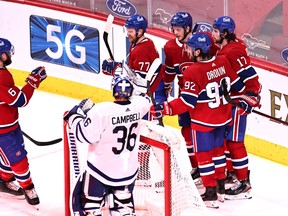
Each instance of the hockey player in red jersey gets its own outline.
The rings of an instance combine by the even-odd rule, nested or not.
[[[145,78],[148,71],[151,65],[156,58],[159,58],[159,54],[155,46],[153,41],[145,36],[146,29],[148,24],[146,18],[141,15],[137,14],[130,17],[126,20],[125,25],[127,36],[131,44],[130,45],[129,52],[127,57],[127,61],[130,68],[140,77]],[[154,94],[155,100],[158,104],[166,100],[166,94],[164,88],[164,83],[162,78],[163,74],[163,70],[160,70],[160,66],[151,80],[151,90]],[[149,150],[149,146],[145,144],[140,145],[139,159],[141,163],[139,174],[139,178],[142,179],[141,173],[145,173],[147,171],[141,171],[146,169],[148,165]],[[118,62],[112,61],[108,59],[103,61],[102,68],[103,73],[113,75],[115,69],[117,65],[122,64]],[[148,120],[152,120],[149,111],[144,119]]]
[[[245,96],[250,98],[257,106],[259,105],[261,86],[258,79],[258,76],[254,68],[252,67],[250,58],[247,52],[247,49],[243,41],[237,38],[235,32],[235,22],[230,16],[221,16],[213,21],[213,37],[216,43],[220,44],[221,48],[218,53],[218,55],[226,55],[234,70],[245,84],[246,90]],[[225,199],[236,199],[251,198],[251,186],[249,178],[248,163],[248,157],[244,142],[244,139],[247,121],[247,116],[254,108],[249,107],[245,110],[237,106],[233,106],[232,112],[233,114],[233,124],[227,128],[226,147],[227,145],[227,158],[231,157],[232,164],[227,159],[228,172],[232,170],[232,166],[237,178],[239,181],[236,186],[226,190]],[[238,93],[232,92],[232,99],[234,98],[236,103],[247,103],[240,98]]]
[[[185,50],[185,44],[192,33],[192,29],[193,21],[192,16],[187,12],[178,12],[171,18],[171,30],[174,34],[175,38],[168,40],[164,46],[165,60],[165,72],[163,77],[166,93],[168,98],[172,89],[172,84],[177,76],[179,91],[183,86],[183,73],[180,69],[180,64],[184,62],[190,62],[190,58]],[[189,112],[185,112],[178,115],[178,123],[181,128],[181,133],[185,141],[187,150],[189,157],[191,165],[193,169],[191,173],[193,180],[199,177],[197,170],[197,161],[195,156],[191,138],[190,126],[191,122]],[[197,173],[197,176],[193,176],[196,174]]]
[[[244,84],[233,70],[230,64],[225,56],[213,56],[209,53],[212,42],[210,37],[206,34],[202,33],[195,33],[188,39],[187,44],[190,48],[195,62],[183,72],[183,86],[179,97],[169,102],[165,102],[156,106],[151,108],[155,116],[168,115],[174,115],[189,111],[191,120],[191,127],[192,141],[195,148],[195,152],[201,177],[204,185],[206,189],[205,193],[201,195],[203,200],[208,207],[216,208],[220,207],[217,201],[217,192],[221,195],[220,199],[222,202],[225,189],[224,184],[226,164],[223,145],[226,125],[232,121],[232,106],[224,100],[221,87],[221,83],[225,80],[231,88],[238,92],[244,91]]]
[[[68,123],[71,132],[73,132],[79,145],[83,143],[88,143],[87,165],[84,172],[80,177],[73,191],[71,202],[73,215],[85,216],[84,215],[102,216],[102,208],[106,201],[109,200],[107,204],[111,215],[116,216],[130,216],[135,215],[135,211],[133,197],[133,190],[139,167],[138,160],[139,136],[140,122],[143,116],[148,112],[151,105],[150,98],[146,95],[147,89],[143,88],[141,94],[136,94],[140,91],[134,91],[133,83],[126,74],[124,68],[118,65],[111,85],[114,102],[104,102],[96,104],[86,99],[85,99],[68,112],[64,118]]]
[[[29,165],[27,155],[27,151],[25,150],[23,136],[18,120],[18,108],[26,106],[33,95],[35,89],[39,87],[40,83],[47,77],[46,72],[44,67],[39,67],[33,70],[26,79],[26,85],[21,89],[15,86],[13,77],[6,67],[12,63],[11,57],[14,53],[14,48],[10,41],[0,37],[0,147],[1,151],[0,170],[0,194],[2,192],[16,196],[24,196],[29,204],[34,205],[39,205],[39,199],[34,187],[29,169]],[[20,187],[14,184],[14,180],[18,181]]]
[[[129,52],[127,56],[127,62],[130,68],[137,74],[144,79],[150,67],[155,59],[159,58],[159,54],[155,46],[153,41],[145,36],[146,28],[147,30],[148,24],[146,18],[141,15],[137,14],[130,17],[126,20],[125,25],[127,36],[130,42]],[[163,73],[159,67],[151,81],[151,88],[152,92],[155,92],[155,100],[158,102],[162,102],[166,99],[165,95],[164,84],[162,79]],[[110,59],[105,59],[102,64],[102,70],[104,74],[111,75],[113,76],[115,68],[120,62],[113,61]]]
[[[171,29],[176,38],[168,40],[164,47],[164,52],[166,57],[165,62],[166,69],[163,77],[165,89],[168,97],[172,88],[172,84],[177,76],[179,91],[183,86],[183,72],[187,66],[194,63],[190,59],[189,53],[185,50],[187,40],[191,35],[192,33],[203,32],[207,33],[212,37],[211,33],[213,28],[210,24],[202,22],[195,23],[194,27],[193,24],[193,20],[191,15],[187,12],[178,12],[171,18]],[[185,141],[187,148],[188,155],[193,169],[191,174],[193,179],[201,177],[197,168],[197,162],[192,144],[190,126],[191,122],[189,112],[186,112],[178,115],[178,122],[181,127],[181,133]],[[215,55],[217,50],[217,46],[216,46],[213,41],[210,50],[211,55]],[[192,25],[194,30],[192,32]]]

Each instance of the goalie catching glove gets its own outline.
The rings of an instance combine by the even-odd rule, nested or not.
[[[117,67],[121,67],[121,63],[120,62],[116,62],[110,58],[109,59],[105,59],[102,64],[102,70],[103,74],[111,76],[114,76],[115,73],[115,69],[116,71]]]
[[[150,112],[154,118],[155,117],[157,119],[161,118],[165,115],[170,115],[168,116],[172,115],[172,109],[167,101],[165,101],[165,102],[157,104],[158,105],[152,106],[150,108]]]
[[[94,103],[88,98],[84,99],[79,103],[80,104],[74,106],[71,110],[64,115],[64,120],[67,122],[71,116],[75,114],[78,115],[82,116],[84,118],[89,110],[94,106]]]
[[[241,108],[239,112],[240,112],[240,115],[249,114],[253,111],[255,107],[261,108],[260,101],[261,98],[260,95],[257,95],[253,93],[248,93],[248,92],[244,95],[239,95],[233,99]]]
[[[25,81],[25,82],[29,84],[34,88],[38,88],[41,82],[45,79],[46,79],[47,76],[46,71],[44,66],[40,66],[36,68],[28,75],[28,76]]]

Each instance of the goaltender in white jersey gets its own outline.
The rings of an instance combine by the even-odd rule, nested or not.
[[[110,215],[115,216],[126,216],[135,215],[135,211],[132,191],[133,193],[134,183],[137,176],[139,164],[138,163],[139,131],[141,118],[149,111],[151,105],[150,98],[146,95],[147,89],[145,89],[145,94],[135,95],[131,95],[135,86],[127,75],[123,75],[123,68],[121,67],[120,75],[114,75],[112,82],[112,87],[114,102],[104,102],[95,104],[88,99],[83,100],[65,115],[64,120],[66,120],[78,143],[89,143],[86,169],[77,182],[72,195],[71,203],[73,215],[85,216],[84,215],[102,216],[101,209],[105,202],[105,198],[110,197],[109,206]]]

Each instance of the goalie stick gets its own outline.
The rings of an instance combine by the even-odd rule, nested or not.
[[[52,145],[58,143],[62,141],[62,138],[54,139],[56,140],[46,141],[38,141],[34,139],[27,134],[23,131],[22,132],[24,136],[25,137],[33,143],[38,146],[47,146]]]
[[[103,38],[104,42],[109,54],[110,58],[114,61],[114,57],[111,50],[110,46],[108,42],[108,36],[112,25],[114,20],[114,16],[111,14],[109,14],[107,18],[106,23],[105,29],[103,33]]]
[[[229,93],[227,89],[227,84],[225,79],[223,79],[221,83],[224,97],[227,102],[235,106],[240,107],[241,107],[241,105],[237,103],[231,98]],[[270,119],[274,121],[275,122],[288,126],[288,123],[284,121],[282,121],[282,120],[269,115],[258,111],[253,109],[252,112],[259,115]]]
[[[63,121],[63,125],[64,133],[63,138],[64,136],[64,160],[69,162],[68,163],[64,163],[64,174],[65,182],[67,182],[67,186],[65,183],[65,201],[64,199],[65,205],[65,212],[69,212],[70,216],[72,211],[73,213],[72,206],[70,206],[70,198],[72,199],[71,193],[69,187],[70,189],[70,184],[74,181],[73,189],[76,185],[77,184],[77,180],[75,184],[75,179],[79,178],[80,172],[79,158],[76,144],[76,140],[74,134],[69,130],[68,125],[66,121]],[[70,175],[70,161],[72,161],[73,169],[73,181]],[[66,111],[63,116],[65,116],[66,115],[68,111]]]

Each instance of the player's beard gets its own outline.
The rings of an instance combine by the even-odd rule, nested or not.
[[[12,62],[11,58],[9,57],[3,62],[5,66],[7,66],[11,64]]]
[[[197,57],[199,57],[195,55],[195,51],[193,51],[193,54],[191,59],[195,64],[197,61]]]
[[[220,44],[221,45],[224,39],[223,37],[219,37],[221,38],[219,40],[215,40],[214,38],[214,40],[216,44]]]
[[[136,37],[132,37],[132,35],[129,39],[130,43],[134,45],[132,46],[135,46],[138,40],[138,39],[137,35]]]
[[[2,61],[4,66],[7,66],[11,64],[12,62],[11,57],[7,55],[7,57],[5,61],[2,59],[2,58],[1,56],[1,61]]]

